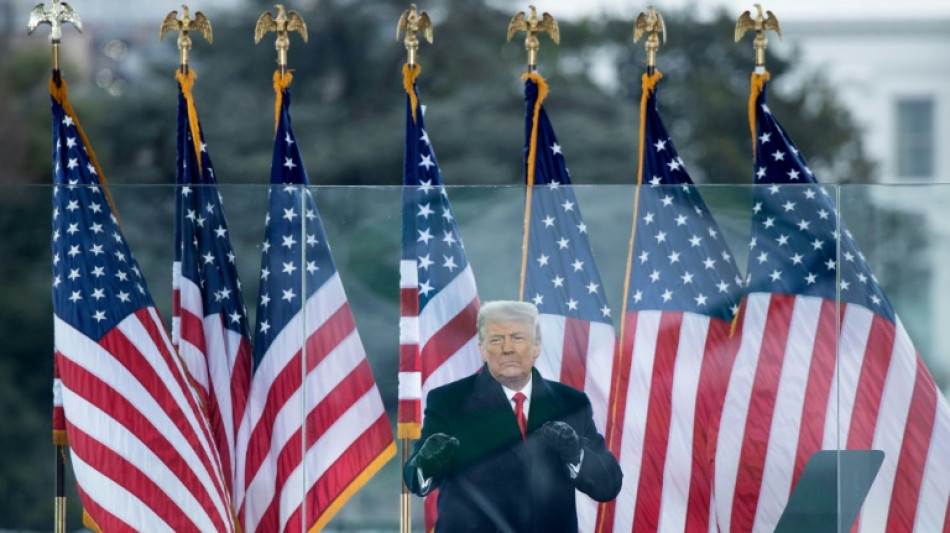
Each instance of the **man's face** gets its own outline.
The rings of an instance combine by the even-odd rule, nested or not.
[[[485,324],[483,339],[480,345],[481,358],[487,363],[490,374],[503,385],[514,390],[520,390],[529,380],[534,363],[540,353],[540,343],[535,339],[532,324],[518,320],[491,322]]]

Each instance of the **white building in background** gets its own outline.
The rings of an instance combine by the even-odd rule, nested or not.
[[[950,18],[942,15],[932,19],[877,19],[864,21],[796,20],[781,24],[783,40],[770,33],[769,42],[773,50],[787,57],[795,49],[801,53],[795,74],[807,75],[817,70],[836,87],[841,103],[848,107],[863,133],[865,151],[878,165],[877,182],[890,186],[874,187],[871,199],[879,206],[900,212],[920,214],[926,222],[920,230],[930,245],[922,253],[930,281],[907,279],[905,283],[925,283],[924,296],[916,301],[894,302],[904,323],[914,321],[912,335],[945,394],[950,396],[950,215]]]

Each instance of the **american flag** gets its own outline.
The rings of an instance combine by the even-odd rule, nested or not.
[[[407,94],[407,109],[402,201],[402,253],[400,265],[400,308],[399,438],[419,438],[424,401],[429,390],[474,373],[481,365],[475,325],[479,304],[474,277],[467,259],[432,146],[424,124],[424,107],[420,106],[414,81],[420,69],[417,65],[413,71],[405,70],[412,78],[412,94]]]
[[[731,323],[740,299],[741,281],[734,259],[715,220],[696,189],[658,114],[656,93],[661,73],[643,74],[642,118],[640,141],[640,166],[636,196],[621,341],[621,352],[612,392],[608,436],[609,447],[618,457],[626,478],[616,501],[603,505],[601,531],[709,531],[712,490],[712,450],[729,369],[735,355],[736,343],[730,341]]]
[[[248,449],[238,462],[236,489],[240,516],[247,532],[320,530],[353,494],[395,454],[393,433],[368,362],[314,202],[290,120],[290,76],[275,75],[279,113],[273,156],[268,214],[265,222],[260,287],[254,342],[253,370],[246,419],[239,432],[238,449]]]
[[[191,93],[195,75],[190,69],[185,77],[179,70],[177,174],[176,178],[175,259],[173,266],[173,341],[193,379],[202,402],[206,406],[214,440],[220,454],[227,484],[231,489],[236,455],[242,451],[234,449],[237,430],[243,417],[251,366],[251,348],[248,321],[235,259],[210,157],[201,131],[192,131],[192,124],[199,125]]]
[[[523,260],[523,300],[533,302],[540,312],[542,335],[542,352],[535,365],[542,375],[584,391],[591,401],[596,427],[603,433],[606,426],[609,387],[616,344],[615,332],[601,281],[587,237],[587,230],[573,191],[561,148],[542,104],[547,92],[546,82],[538,74],[527,74],[525,83],[526,117],[525,171],[527,190],[525,224],[526,245]],[[585,495],[578,493],[578,522],[581,531],[594,531],[598,505]]]
[[[758,531],[774,529],[808,458],[820,449],[883,449],[884,462],[865,501],[856,531],[945,531],[950,493],[950,410],[839,215],[835,200],[817,182],[810,168],[765,104],[767,73],[753,75],[750,113],[756,149],[754,172],[755,184],[748,294],[743,303],[742,336],[724,406],[722,425],[732,430],[721,432],[716,455],[716,502],[721,531]]]
[[[430,390],[476,372],[482,364],[477,342],[476,320],[479,303],[474,275],[468,262],[432,145],[424,124],[424,108],[419,101],[415,81],[422,69],[416,64],[412,69],[407,64],[404,68],[405,85],[413,91],[407,94],[407,107],[402,200],[402,252],[400,264],[400,341],[398,436],[405,439],[419,439],[426,396]],[[425,497],[425,529],[430,532],[435,524],[438,489]]]
[[[52,227],[54,334],[66,427],[72,450],[72,462],[84,508],[102,531],[234,531],[229,493],[207,420],[147,289],[144,278],[126,243],[98,173],[91,151],[69,106],[64,85],[51,85],[53,128],[53,171],[54,179]]]

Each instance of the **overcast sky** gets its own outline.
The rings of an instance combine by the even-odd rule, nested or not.
[[[948,20],[948,31],[950,31],[950,0],[772,0],[761,2],[764,8],[772,11],[780,20],[827,19],[898,19],[944,18]],[[702,14],[709,14],[722,7],[737,17],[745,10],[753,10],[753,0],[655,0],[651,2],[640,0],[491,0],[496,5],[510,8],[512,15],[533,3],[542,11],[548,11],[557,18],[568,19],[586,16],[597,16],[605,11],[633,19],[651,3],[661,12],[689,7]],[[193,10],[213,11],[218,8],[240,4],[242,0],[69,0],[81,17],[92,18],[122,16],[160,17],[172,10],[178,10],[184,1]],[[287,9],[301,9],[319,5],[320,0],[282,0]],[[415,1],[423,11],[452,0],[406,0],[406,6]],[[24,14],[41,0],[12,0]],[[47,4],[53,0],[44,0]]]
[[[950,18],[950,1],[946,0],[774,0],[758,2],[767,10],[771,10],[780,21],[784,19],[793,20],[830,18],[835,19],[943,18]],[[549,12],[556,17],[560,16],[565,18],[599,13],[605,10],[615,14],[626,15],[632,18],[645,9],[649,2],[626,0],[538,0],[535,4],[538,8]],[[721,7],[738,16],[745,10],[754,10],[752,0],[656,0],[651,3],[657,10],[673,10],[689,7],[705,14],[712,12]]]

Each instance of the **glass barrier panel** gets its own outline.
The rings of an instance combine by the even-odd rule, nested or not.
[[[947,186],[699,186],[691,187],[579,186],[531,191],[531,214],[525,222],[526,189],[518,186],[423,188],[335,186],[285,187],[220,185],[216,188],[110,185],[118,222],[170,338],[175,336],[185,365],[194,364],[198,347],[249,365],[244,385],[214,366],[192,376],[204,386],[205,409],[235,401],[245,389],[246,416],[225,409],[209,428],[233,454],[225,463],[239,516],[265,524],[310,522],[330,531],[394,531],[399,527],[402,469],[401,409],[436,386],[470,374],[482,366],[471,301],[522,300],[534,302],[541,313],[541,347],[536,365],[543,377],[570,384],[588,394],[594,426],[624,474],[617,498],[602,507],[579,495],[576,505],[582,531],[607,523],[620,531],[651,523],[678,530],[700,522],[737,530],[812,527],[831,521],[846,532],[852,519],[873,530],[943,524],[950,487],[942,455],[949,431],[946,393],[950,388],[943,288]],[[8,343],[6,386],[17,438],[8,439],[16,460],[0,466],[1,476],[30,500],[43,500],[54,477],[40,443],[49,428],[49,380],[53,375],[53,311],[49,292],[72,282],[50,247],[53,188],[45,186],[0,186],[0,252],[6,257],[0,323]],[[68,461],[68,524],[79,528],[82,510]],[[436,343],[421,353],[419,378],[405,364],[406,347],[431,337]],[[468,336],[446,339],[437,333],[458,312]],[[424,500],[413,495],[410,514],[414,531],[422,531]],[[1,527],[34,524],[50,514],[47,507],[29,513]],[[176,223],[183,234],[182,267],[175,298]],[[218,337],[192,338],[196,327],[217,327]],[[89,306],[98,300],[93,286],[79,301]],[[272,488],[278,475],[288,479],[281,495]],[[59,238],[74,239],[67,225]]]

